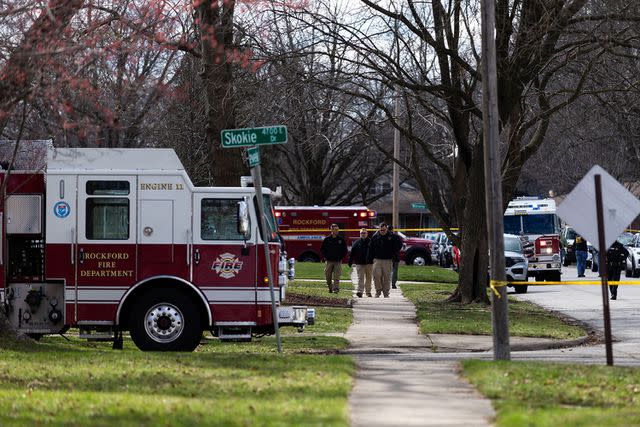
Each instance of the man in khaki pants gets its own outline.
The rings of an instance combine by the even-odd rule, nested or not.
[[[339,281],[341,273],[341,266],[342,260],[347,253],[347,247],[345,239],[338,235],[339,229],[338,225],[334,223],[330,226],[331,234],[324,239],[321,248],[321,252],[326,261],[325,266],[325,276],[330,293],[332,292],[339,293]]]
[[[387,224],[383,222],[380,224],[378,232],[372,237],[368,254],[368,260],[373,261],[373,277],[376,290],[376,298],[382,294],[388,299],[391,286],[392,263],[397,251],[394,237],[389,233]]]
[[[348,263],[350,267],[355,263],[356,270],[358,278],[358,286],[356,296],[361,299],[365,290],[367,296],[371,298],[372,265],[367,259],[369,245],[371,241],[365,228],[360,229],[360,238],[353,245],[350,254]]]

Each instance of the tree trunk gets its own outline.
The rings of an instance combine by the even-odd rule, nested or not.
[[[448,300],[452,302],[460,302],[466,304],[474,302],[489,304],[489,300],[486,291],[488,279],[488,266],[489,260],[487,236],[486,207],[484,181],[484,164],[482,144],[479,143],[475,145],[469,170],[468,186],[465,190],[465,206],[460,224],[461,236],[459,282],[456,289]]]
[[[238,148],[222,148],[220,140],[220,130],[236,128],[236,119],[233,66],[229,59],[233,48],[234,33],[233,20],[235,5],[235,0],[220,2],[216,0],[205,0],[200,2],[196,9],[196,13],[202,54],[202,69],[201,76],[205,90],[207,123],[206,134],[210,147],[214,185],[219,186],[239,186],[241,177],[246,171],[242,158],[242,150]]]

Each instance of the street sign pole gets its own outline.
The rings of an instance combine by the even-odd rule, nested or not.
[[[273,282],[273,277],[269,253],[269,237],[267,231],[264,213],[264,206],[262,189],[261,167],[259,164],[251,168],[251,171],[253,179],[260,219],[262,239],[264,244],[264,251],[271,300],[271,304],[274,327],[276,335],[278,351],[280,354],[282,351],[282,347],[277,313],[275,301],[275,296]]]
[[[277,340],[278,353],[282,353],[282,348],[276,303],[275,299],[273,275],[271,266],[269,248],[269,236],[267,231],[264,210],[264,204],[262,190],[262,182],[259,149],[258,145],[269,145],[286,143],[288,139],[288,134],[286,126],[280,125],[274,126],[237,129],[230,129],[222,130],[220,136],[222,148],[236,148],[249,147],[247,150],[247,162],[250,167],[256,195],[259,218],[261,226],[261,235],[264,245],[264,253],[267,272],[268,283],[270,292],[272,313],[274,328]]]
[[[499,137],[499,115],[497,101],[497,71],[495,37],[495,0],[483,0],[481,9],[482,21],[482,91],[484,154],[484,169],[488,236],[489,240],[491,280],[503,284],[506,280],[504,252],[504,240],[502,192],[500,168]],[[494,360],[510,360],[510,351],[508,321],[508,306],[506,286],[497,286],[497,295],[492,292],[492,319]]]
[[[603,305],[603,311],[605,335],[606,358],[608,366],[613,366],[612,341],[609,304],[608,277],[608,271],[606,257],[607,248],[605,234],[602,196],[601,175],[599,174],[594,175],[596,207],[599,247],[599,256]]]

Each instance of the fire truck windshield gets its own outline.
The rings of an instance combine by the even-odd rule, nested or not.
[[[272,208],[271,199],[269,195],[263,195],[263,203],[265,220],[267,228],[267,233],[269,237],[269,242],[279,242],[278,234],[278,230]],[[257,206],[257,200],[254,195],[254,204],[256,207],[256,216],[259,216]],[[260,228],[262,228],[262,221],[257,221]]]
[[[504,230],[506,234],[527,235],[531,235],[552,234],[557,233],[556,226],[556,214],[534,214],[532,215],[508,215],[504,217]]]

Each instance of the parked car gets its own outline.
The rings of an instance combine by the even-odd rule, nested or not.
[[[444,251],[445,246],[442,242],[446,242],[446,234],[443,232],[431,232],[427,233],[421,233],[420,238],[428,240],[432,240],[434,243],[431,250],[431,263],[439,265],[440,256],[440,252]]]
[[[430,233],[423,233],[421,236],[422,238],[435,241],[431,251],[432,256],[432,262],[444,268],[449,268],[452,264],[452,249],[453,243],[447,236],[445,232],[432,232]]]
[[[435,243],[434,240],[426,239],[418,237],[409,237],[400,232],[396,232],[403,240],[403,245],[400,254],[400,260],[405,262],[408,265],[414,265],[419,266],[430,265],[432,262],[432,251]]]
[[[528,266],[528,259],[524,252],[521,239],[519,236],[506,234],[504,236],[504,252],[506,271],[506,275],[507,281],[514,282],[527,282]],[[516,293],[526,293],[527,291],[528,285],[524,284],[522,285],[508,285],[514,287]]]
[[[516,293],[526,293],[528,288],[526,284],[528,275],[528,259],[523,250],[521,237],[516,235],[504,234],[504,252],[506,279],[510,282],[523,282],[523,285],[508,285],[514,288]],[[453,247],[454,258],[453,269],[459,272],[460,258],[460,252],[456,246]]]
[[[640,233],[636,233],[631,239],[625,246],[629,252],[629,256],[627,259],[625,273],[626,277],[633,277],[635,278],[640,277]]]

